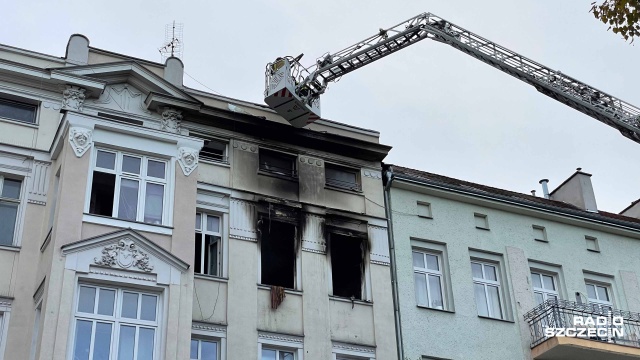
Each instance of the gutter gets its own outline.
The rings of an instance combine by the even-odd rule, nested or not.
[[[404,350],[401,325],[401,315],[399,307],[399,290],[398,290],[396,261],[395,250],[395,243],[393,233],[393,224],[391,206],[391,185],[395,177],[391,166],[385,165],[383,163],[383,174],[385,215],[388,223],[387,229],[388,233],[388,240],[390,259],[390,265],[392,288],[392,294],[394,310],[394,321],[397,345],[397,352],[398,360],[404,360]]]

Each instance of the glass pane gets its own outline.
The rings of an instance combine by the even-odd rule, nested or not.
[[[15,226],[17,216],[18,204],[10,203],[6,203],[0,202],[0,245],[13,245],[13,240],[14,236]]]
[[[442,290],[440,281],[440,277],[438,276],[429,275],[429,285],[430,303],[430,307],[439,309],[443,309],[444,303],[443,305]]]
[[[478,314],[478,315],[483,316],[489,316],[488,308],[485,291],[484,285],[480,284],[474,284],[474,288],[475,298]]]
[[[141,159],[139,158],[125,155],[123,156],[122,165],[122,171],[125,172],[136,174],[140,174],[140,169]]]
[[[496,318],[502,318],[501,306],[498,287],[492,286],[487,286],[487,289],[491,306],[491,315],[489,316]]]
[[[8,100],[0,100],[0,117],[24,122],[31,123],[35,123],[36,106],[32,105],[15,102]]]
[[[125,292],[123,294],[122,307],[121,316],[123,317],[137,319],[138,294]]]
[[[141,308],[140,313],[141,311],[140,318],[142,320],[155,321],[156,317],[157,297],[152,295],[142,295],[141,300]]]
[[[138,195],[138,189],[139,185],[138,181],[122,178],[121,182],[119,202],[118,218],[128,220],[136,220],[137,215]]]
[[[79,291],[78,312],[89,313],[94,313],[95,299],[96,293],[96,289],[92,287],[81,286]]]
[[[425,268],[424,254],[419,252],[414,252],[412,253],[413,261],[413,265],[414,267]]]
[[[543,275],[542,277],[543,279],[544,289],[550,290],[554,290],[555,292],[555,287],[553,279],[553,277],[547,275]]]
[[[279,360],[294,360],[294,356],[292,352],[288,352],[280,351],[279,358]]]
[[[207,222],[207,227],[206,231],[213,232],[219,232],[220,222],[220,218],[216,216],[206,216]]]
[[[534,297],[535,299],[536,305],[539,305],[543,303],[544,302],[543,295],[540,293],[536,293],[538,292],[534,293]]]
[[[116,154],[114,153],[102,151],[98,151],[97,153],[96,166],[102,168],[114,170],[115,168],[115,162]]]
[[[415,288],[416,296],[416,300],[417,304],[421,305],[428,306],[427,287],[425,274],[418,273],[414,273]]]
[[[147,183],[146,188],[145,209],[145,213],[144,222],[155,224],[162,224],[163,201],[164,191],[164,186],[157,184]]]
[[[106,289],[100,289],[99,294],[98,310],[98,314],[112,316],[113,312],[115,297],[115,291]]]
[[[428,269],[434,270],[438,271],[439,269],[438,260],[437,256],[428,254],[426,254],[427,266]]]
[[[198,355],[198,340],[193,340],[192,338],[190,348],[190,359],[193,360],[199,360]]]
[[[74,354],[73,360],[89,360],[90,350],[92,331],[92,325],[93,325],[91,321],[78,320],[76,323],[75,339]]]
[[[534,287],[538,288],[542,288],[542,282],[541,284],[540,274],[534,273],[532,273],[532,282]]]
[[[472,273],[474,278],[484,279],[483,278],[482,269],[482,265],[475,263],[471,263],[472,269]]]
[[[600,300],[605,301],[609,301],[609,297],[607,289],[605,287],[597,286],[598,298]]]
[[[597,299],[595,288],[595,286],[590,284],[587,284],[586,286],[587,294],[589,299]]]
[[[164,179],[165,177],[165,163],[152,160],[148,160],[147,172],[147,176]]]
[[[93,174],[89,213],[94,214],[108,216],[113,216],[113,211],[114,195],[115,191],[116,175],[105,173],[98,171],[94,171]]]
[[[203,216],[199,213],[197,213],[196,216],[196,224],[195,229],[201,229],[201,216]]]
[[[496,273],[496,269],[494,266],[488,265],[484,265],[485,275],[485,279],[495,281],[497,280]]]
[[[139,328],[138,347],[137,360],[153,360],[154,346],[154,336],[155,330],[148,328],[143,328]]]
[[[133,360],[134,358],[135,339],[136,327],[128,326],[120,325],[120,333],[118,347],[118,360]]]
[[[100,322],[96,324],[96,331],[94,341],[94,345],[93,356],[92,360],[109,360],[111,343],[112,324],[108,323],[100,323]]]
[[[201,342],[201,360],[218,360],[217,353],[218,355],[217,342],[202,341]]]
[[[2,187],[2,194],[1,196],[5,198],[16,199],[20,199],[21,182],[20,180],[6,179],[5,177],[4,181],[4,185]]]
[[[262,359],[260,360],[276,360],[276,351],[274,350],[262,349]]]
[[[203,273],[202,264],[202,234],[198,233],[195,233],[195,247],[194,268],[194,272],[197,273]]]
[[[218,254],[219,238],[211,235],[206,235],[205,238],[207,250],[207,259],[208,263],[207,274],[217,276],[218,274]]]

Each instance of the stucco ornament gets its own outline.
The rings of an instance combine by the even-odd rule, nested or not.
[[[166,107],[162,113],[161,128],[162,130],[174,133],[180,133],[181,127],[182,116],[180,111],[170,108]]]
[[[198,152],[194,149],[186,147],[180,147],[178,150],[178,162],[183,171],[185,176],[189,176],[196,168],[198,164]]]
[[[69,141],[72,148],[77,157],[82,157],[87,150],[91,147],[92,139],[92,132],[90,129],[74,127],[69,130]]]
[[[149,258],[147,254],[138,249],[137,245],[131,239],[122,239],[115,244],[109,245],[103,248],[101,258],[94,258],[94,263],[97,265],[112,267],[118,266],[122,268],[137,268],[146,272],[150,272],[153,270],[153,266],[149,264]]]
[[[86,97],[85,94],[86,89],[75,86],[70,85],[66,85],[66,88],[63,92],[63,99],[62,103],[64,108],[79,111],[83,111],[83,105]]]

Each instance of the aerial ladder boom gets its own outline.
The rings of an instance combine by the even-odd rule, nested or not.
[[[267,65],[265,85],[265,102],[295,127],[304,127],[320,118],[320,97],[325,91],[329,83],[338,81],[342,76],[425,39],[429,39],[447,44],[465,53],[533,86],[540,92],[618,130],[625,136],[640,144],[640,109],[576,79],[538,63],[430,13],[423,13],[387,29],[380,29],[377,34],[333,54],[329,53],[317,59],[315,64],[305,69],[299,61],[302,56],[279,58]]]

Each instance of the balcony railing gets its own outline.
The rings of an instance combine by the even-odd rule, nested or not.
[[[640,313],[636,313],[615,309],[610,306],[590,303],[580,303],[564,300],[547,300],[523,316],[529,324],[532,339],[531,349],[554,336],[563,336],[580,338],[640,348]],[[559,329],[571,329],[561,335]],[[587,331],[581,330],[587,327]]]

